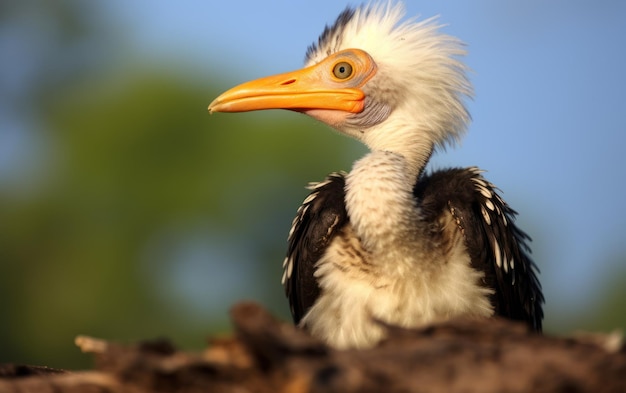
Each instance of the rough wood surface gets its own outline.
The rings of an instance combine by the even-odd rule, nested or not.
[[[339,351],[331,349],[290,325],[277,321],[257,304],[243,303],[234,307],[231,313],[235,329],[233,337],[213,340],[203,353],[188,353],[177,351],[168,341],[153,341],[127,346],[87,337],[77,337],[77,345],[97,358],[95,370],[69,372],[41,367],[6,365],[0,367],[0,392],[124,392],[133,393],[156,392],[475,392],[626,392],[626,351],[619,338],[602,336],[582,339],[548,337],[528,332],[524,326],[498,319],[484,320],[456,320],[420,329],[411,330],[388,327],[391,338],[374,349],[361,351]]]

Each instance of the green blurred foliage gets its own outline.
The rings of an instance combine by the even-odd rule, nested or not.
[[[60,2],[43,15],[30,1],[7,10],[3,17],[8,24],[29,23],[33,31],[43,24],[53,38],[46,38],[45,65],[35,67],[19,94],[21,108],[37,126],[32,132],[43,147],[31,151],[39,157],[26,157],[23,162],[34,162],[34,169],[24,170],[18,182],[0,184],[0,306],[3,322],[0,326],[0,360],[63,367],[84,367],[86,358],[71,345],[77,333],[131,341],[165,334],[184,346],[201,347],[207,334],[228,328],[226,309],[237,299],[254,298],[288,319],[287,306],[279,283],[286,236],[293,214],[306,192],[304,179],[319,180],[330,170],[348,167],[349,159],[340,160],[349,142],[325,132],[318,135],[320,125],[295,114],[208,115],[207,105],[219,92],[214,87],[219,77],[182,76],[183,70],[156,70],[148,64],[125,67],[101,62],[112,49],[103,39],[100,27],[93,29],[78,2]],[[95,48],[88,57],[95,60],[72,63],[77,41]],[[195,243],[185,238],[205,240],[209,247],[194,256]],[[193,296],[216,295],[217,299],[189,299]],[[208,271],[202,265],[212,265],[208,277],[196,277]],[[231,260],[233,254],[249,256],[241,260]],[[224,304],[219,307],[203,307],[203,303]],[[37,31],[31,41],[40,42]],[[10,91],[2,99],[11,101]],[[222,250],[212,254],[211,246]],[[228,254],[240,248],[246,252]],[[179,263],[185,274],[178,274]],[[49,65],[66,64],[58,68]]]
[[[61,366],[74,365],[76,355],[64,355],[76,334],[85,333],[114,338],[138,338],[164,334],[176,337],[194,329],[176,309],[186,305],[174,303],[165,308],[157,295],[162,277],[158,263],[173,263],[168,259],[156,258],[144,262],[147,244],[161,231],[173,227],[213,227],[231,241],[238,241],[258,256],[258,266],[248,266],[245,261],[221,261],[230,264],[241,264],[236,270],[252,269],[258,273],[255,279],[277,283],[275,293],[260,300],[273,304],[284,303],[278,283],[286,230],[297,205],[304,195],[302,179],[319,177],[324,171],[312,171],[308,165],[316,162],[317,152],[325,151],[328,155],[326,166],[338,168],[346,164],[330,157],[340,157],[346,141],[316,136],[311,123],[292,119],[254,121],[255,116],[209,116],[205,107],[216,92],[194,88],[170,74],[96,75],[92,82],[55,91],[54,102],[47,103],[43,117],[54,151],[46,165],[47,178],[35,193],[15,199],[8,195],[1,200],[0,246],[5,261],[1,266],[2,307],[6,320],[1,337],[10,339],[2,345],[4,360],[25,361]],[[221,277],[206,277],[206,285],[210,285]],[[248,238],[262,235],[264,244]],[[260,294],[252,288],[249,296]],[[205,335],[211,329],[203,326]]]
[[[174,69],[158,70],[142,62],[126,68],[107,62],[117,43],[113,26],[94,19],[78,1],[33,1],[2,5],[0,20],[8,26],[30,21],[30,28],[47,34],[43,45],[34,47],[42,64],[34,65],[29,78],[18,93],[0,92],[1,99],[33,121],[35,138],[42,145],[23,161],[36,163],[29,170],[13,169],[24,178],[0,186],[0,362],[30,363],[65,368],[85,367],[89,360],[71,345],[76,334],[87,334],[108,339],[131,340],[166,335],[185,347],[201,348],[207,335],[228,329],[226,310],[234,300],[253,298],[288,320],[287,304],[279,284],[287,234],[294,212],[306,193],[305,181],[322,179],[328,172],[348,168],[363,148],[326,130],[314,121],[292,113],[208,114],[206,106],[219,92],[220,76],[204,77]],[[619,302],[607,304],[605,315],[617,315],[618,319],[605,319],[610,326],[625,326],[623,296]],[[89,55],[76,62],[76,47],[90,47]],[[625,276],[611,285],[622,289]]]

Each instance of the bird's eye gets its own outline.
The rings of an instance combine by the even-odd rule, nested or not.
[[[347,62],[339,62],[334,66],[333,71],[334,76],[339,79],[345,79],[349,78],[352,74],[353,73],[353,69],[352,65]]]

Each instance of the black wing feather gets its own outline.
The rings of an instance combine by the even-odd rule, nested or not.
[[[295,323],[299,323],[301,319],[318,298],[320,290],[316,278],[314,277],[315,263],[320,259],[338,230],[344,226],[348,219],[344,201],[345,173],[333,173],[328,176],[325,181],[311,185],[312,191],[300,207],[292,225],[288,241],[288,250],[284,265],[283,283],[290,305],[292,315]]]
[[[416,185],[415,194],[422,207],[426,220],[434,220],[446,210],[453,214],[465,237],[465,242],[474,268],[484,272],[485,284],[495,290],[492,300],[496,314],[512,319],[525,321],[533,330],[541,331],[543,315],[542,306],[544,300],[536,272],[537,268],[529,256],[530,250],[527,243],[530,239],[527,234],[520,230],[514,223],[516,212],[507,205],[498,194],[495,187],[481,176],[481,171],[477,168],[440,170],[424,177]]]

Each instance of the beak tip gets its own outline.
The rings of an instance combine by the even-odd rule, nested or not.
[[[217,111],[216,108],[219,104],[220,103],[216,102],[218,100],[215,100],[209,104],[207,110],[208,108],[209,113],[212,114]]]

